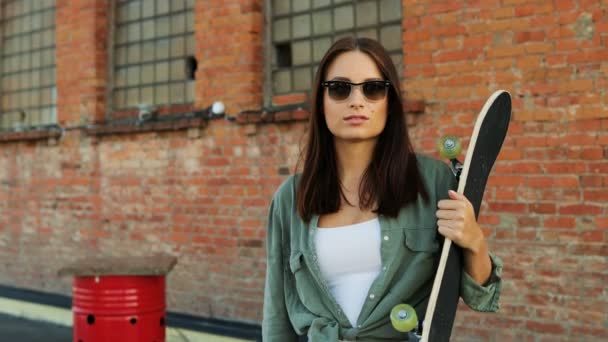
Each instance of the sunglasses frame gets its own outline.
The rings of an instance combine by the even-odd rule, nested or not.
[[[391,86],[390,82],[386,80],[372,80],[366,81],[359,83],[355,83],[347,81],[337,80],[331,81],[324,81],[320,83],[324,88],[328,88],[329,92],[329,87],[333,84],[347,84],[350,86],[350,90],[347,96],[342,99],[338,99],[333,97],[329,95],[333,100],[338,101],[342,101],[347,99],[351,96],[354,87],[361,87],[362,92],[364,96],[367,100],[373,101],[377,101],[381,100],[387,96],[388,90]],[[368,97],[364,90],[363,86],[370,83],[382,83],[385,87],[385,93],[383,97],[378,99],[375,99]]]

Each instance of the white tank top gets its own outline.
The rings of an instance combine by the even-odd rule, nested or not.
[[[381,256],[380,252],[381,240],[380,226],[378,218],[365,222],[332,228],[318,228],[315,237],[316,253],[322,275],[327,282],[330,291],[348,318],[352,326],[356,326],[357,320],[371,285],[381,270]]]

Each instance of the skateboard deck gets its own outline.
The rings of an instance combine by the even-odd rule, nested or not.
[[[511,95],[502,89],[493,93],[488,99],[478,115],[463,164],[455,159],[459,152],[451,154],[452,169],[459,179],[457,192],[463,194],[471,202],[477,219],[485,188],[492,167],[499,153],[506,135],[511,115]],[[424,319],[416,332],[410,331],[408,341],[440,342],[449,341],[460,296],[460,283],[462,268],[462,250],[449,239],[444,239],[441,255]],[[454,148],[457,142],[448,139],[446,148]]]
[[[505,91],[495,91],[486,102],[477,119],[459,179],[458,192],[464,195],[471,202],[475,212],[475,217],[478,218],[485,187],[492,167],[499,153],[506,135],[511,115],[511,98],[509,93]],[[423,323],[422,341],[449,341],[459,299],[459,288],[462,265],[460,248],[453,244],[449,239],[445,239],[440,260],[425,317],[426,328]]]

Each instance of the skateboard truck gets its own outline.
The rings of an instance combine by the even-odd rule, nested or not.
[[[408,332],[408,338],[407,342],[420,342],[421,340],[423,328],[423,320],[419,320],[418,323],[416,330],[417,331],[412,331]]]
[[[456,158],[461,152],[462,148],[460,140],[457,136],[447,135],[438,140],[438,150],[440,154],[443,158],[449,159],[451,163],[451,168],[458,181],[462,170],[463,164]]]
[[[451,165],[451,169],[455,176],[457,180],[458,182],[462,171],[463,167],[463,165],[458,159],[454,158],[455,159],[450,159]]]

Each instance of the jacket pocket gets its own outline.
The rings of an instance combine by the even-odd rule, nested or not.
[[[302,259],[303,255],[302,252],[298,251],[292,255],[290,256],[289,265],[291,272],[295,274],[298,271],[302,268]]]
[[[411,250],[415,252],[425,252],[432,253],[436,252],[439,248],[439,243],[436,238],[437,233],[436,229],[420,228],[405,228],[404,231],[404,238],[406,247]]]

